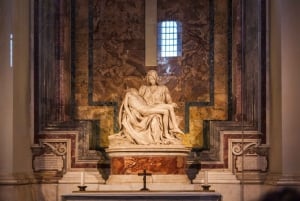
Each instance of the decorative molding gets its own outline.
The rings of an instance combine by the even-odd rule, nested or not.
[[[243,142],[243,140],[241,141],[232,143],[232,153],[235,159],[233,162],[234,164],[234,169],[236,172],[249,171],[257,171],[266,172],[267,170],[268,165],[267,156],[265,152],[258,151],[260,148],[260,140],[246,140],[249,142]],[[260,155],[262,153],[265,155]]]
[[[39,144],[35,144],[32,146],[33,160],[33,168],[35,171],[40,170],[37,166],[36,168],[34,162],[37,157],[44,157],[43,160],[47,160],[47,157],[51,159],[55,158],[59,161],[58,156],[63,160],[63,169],[55,172],[65,173],[66,171],[70,171],[77,168],[97,168],[97,163],[105,157],[101,153],[94,150],[89,150],[89,135],[87,132],[83,132],[87,129],[78,130],[66,131],[45,131],[41,132],[39,140]],[[50,171],[50,169],[43,169],[46,171]]]
[[[233,139],[229,141],[229,148],[231,156],[232,171],[234,172],[238,179],[243,181],[245,183],[263,183],[265,179],[266,173],[268,169],[268,147],[264,145],[261,145],[261,140],[252,138],[242,138],[240,139]]]
[[[11,174],[9,173],[1,173],[0,176],[0,185],[22,185],[35,183],[35,179],[32,174],[26,173]]]
[[[232,169],[230,165],[228,164],[232,164],[231,148],[232,149],[230,142],[235,140],[239,141],[243,138],[245,139],[243,140],[252,139],[256,140],[259,139],[261,135],[259,132],[251,130],[246,131],[236,130],[224,130],[226,131],[218,130],[222,128],[223,127],[213,127],[217,130],[215,130],[211,133],[210,142],[210,147],[211,147],[207,152],[206,150],[201,152],[200,156],[201,160],[201,164],[206,168],[206,167],[228,169]]]
[[[271,173],[267,175],[265,182],[265,184],[277,186],[300,186],[300,175],[288,175],[277,173]]]
[[[44,177],[54,177],[52,178],[58,177],[65,173],[67,168],[67,163],[66,156],[68,152],[67,149],[67,143],[66,141],[62,139],[58,139],[54,140],[44,139],[45,140],[40,140],[40,144],[36,144],[32,146],[32,150],[33,156],[32,161],[32,165],[34,173],[35,173],[43,178]]]

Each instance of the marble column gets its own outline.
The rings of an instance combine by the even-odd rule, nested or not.
[[[0,53],[1,66],[0,69],[0,84],[1,88],[0,109],[1,112],[0,119],[0,200],[32,200],[31,191],[30,187],[32,178],[31,157],[31,152],[30,148],[32,136],[32,125],[30,112],[32,105],[32,98],[30,90],[30,19],[30,0],[5,0],[0,2]]]
[[[299,132],[300,96],[300,78],[299,80],[300,70],[299,66],[300,64],[300,40],[299,35],[300,31],[299,22],[300,12],[299,14],[300,2],[293,0],[275,0],[270,2],[270,28],[269,32],[270,40],[270,92],[269,96],[270,100],[270,127],[268,136],[270,147],[270,173],[268,179],[268,183],[279,185],[290,185],[299,184],[300,180],[300,160],[298,153],[300,138]]]

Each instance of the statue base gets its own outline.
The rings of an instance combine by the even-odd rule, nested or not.
[[[143,183],[143,179],[147,179],[147,185],[155,183],[165,184],[172,183],[189,183],[190,181],[187,176],[186,171],[187,158],[191,150],[181,145],[130,145],[132,146],[116,147],[109,147],[106,151],[110,159],[111,168],[109,177],[107,181],[107,184]],[[147,175],[142,178],[144,171]]]

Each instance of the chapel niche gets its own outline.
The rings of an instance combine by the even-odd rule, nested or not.
[[[265,101],[263,93],[265,86],[265,35],[257,36],[257,30],[265,27],[264,21],[261,25],[251,16],[264,16],[265,9],[256,10],[257,4],[263,8],[264,3],[246,2],[247,10],[245,16],[241,16],[241,2],[234,0],[198,0],[157,0],[157,20],[177,20],[182,22],[182,56],[170,59],[166,62],[157,61],[157,66],[145,66],[145,0],[132,1],[118,0],[68,0],[64,1],[38,0],[34,4],[34,29],[35,127],[35,141],[59,139],[70,139],[72,149],[70,164],[71,168],[82,167],[96,167],[98,159],[105,160],[104,150],[108,145],[108,135],[118,132],[118,110],[126,89],[132,87],[138,88],[145,81],[144,77],[149,68],[158,70],[162,83],[167,85],[175,102],[179,105],[177,112],[181,118],[180,127],[185,132],[184,143],[197,153],[204,167],[221,168],[228,167],[226,156],[222,156],[220,130],[253,130],[263,134],[265,127]],[[247,135],[251,138],[265,138],[264,135]],[[225,138],[242,138],[237,135],[229,135]],[[241,35],[242,25],[248,34]],[[169,65],[171,74],[165,72]],[[258,126],[258,122],[264,122]]]

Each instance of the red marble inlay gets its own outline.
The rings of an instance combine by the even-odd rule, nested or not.
[[[185,170],[186,158],[182,156],[151,156],[147,157],[143,156],[127,156],[123,157],[115,157],[111,158],[111,174],[135,174],[139,173],[145,169],[149,172],[153,174],[185,174]]]

